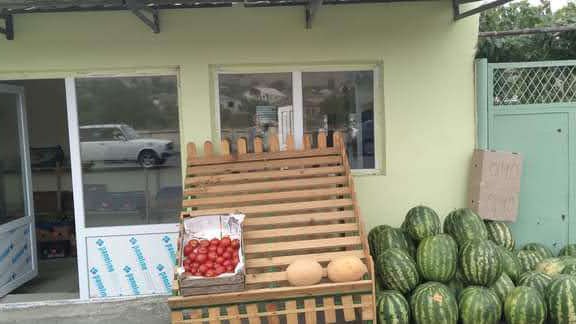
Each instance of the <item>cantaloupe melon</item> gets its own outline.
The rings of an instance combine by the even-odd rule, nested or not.
[[[367,268],[360,258],[353,256],[345,256],[333,259],[328,265],[327,270],[328,278],[333,282],[343,282],[356,281],[362,279],[363,275],[367,272]]]
[[[292,262],[288,267],[286,271],[287,279],[292,286],[301,286],[314,285],[320,282],[322,278],[323,274],[323,268],[318,262],[313,259],[309,258],[302,259],[298,259]]]

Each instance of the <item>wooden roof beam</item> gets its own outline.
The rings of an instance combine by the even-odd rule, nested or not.
[[[307,4],[306,5],[306,29],[311,29],[312,27],[313,22],[319,10],[322,5],[323,0],[309,0]]]
[[[160,33],[159,10],[156,8],[152,8],[147,6],[142,2],[138,0],[125,0],[125,4],[132,13],[144,23],[155,33]]]

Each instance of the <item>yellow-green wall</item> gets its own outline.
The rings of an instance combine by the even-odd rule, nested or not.
[[[428,204],[444,215],[450,210],[464,205],[468,163],[475,141],[473,61],[478,25],[477,16],[457,22],[452,21],[451,1],[437,1],[322,7],[311,30],[304,29],[304,9],[300,7],[246,9],[242,7],[228,8],[163,11],[161,15],[162,33],[154,34],[128,12],[16,15],[16,41],[0,40],[0,78],[58,76],[73,71],[89,71],[178,67],[180,71],[181,120],[184,140],[201,142],[213,136],[213,90],[211,86],[211,66],[218,64],[272,64],[377,63],[382,65],[382,76],[379,129],[384,140],[379,144],[385,157],[385,169],[381,175],[357,176],[356,183],[363,214],[369,227],[381,223],[399,224],[408,208],[416,204]]]

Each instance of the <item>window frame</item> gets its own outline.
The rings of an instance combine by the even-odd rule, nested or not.
[[[364,169],[353,169],[352,174],[357,176],[360,175],[375,175],[384,173],[384,124],[376,121],[382,121],[383,110],[381,84],[382,86],[382,64],[378,63],[363,63],[359,64],[328,64],[294,65],[216,65],[212,66],[212,77],[213,97],[212,104],[214,120],[213,125],[214,132],[213,137],[217,142],[221,141],[220,87],[219,80],[219,75],[236,74],[283,73],[291,74],[292,82],[292,105],[294,113],[294,138],[296,147],[301,147],[304,133],[304,115],[302,78],[302,74],[308,72],[367,72],[369,71],[373,73],[373,85],[374,138],[374,168]]]

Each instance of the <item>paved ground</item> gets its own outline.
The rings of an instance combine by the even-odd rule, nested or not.
[[[169,318],[169,309],[166,303],[166,297],[152,297],[135,300],[123,301],[110,301],[87,304],[83,303],[27,307],[14,307],[14,305],[8,308],[4,305],[0,305],[0,324],[35,324],[39,323],[46,324],[113,324],[117,323],[128,324],[134,323],[143,324],[159,324],[170,323]]]

